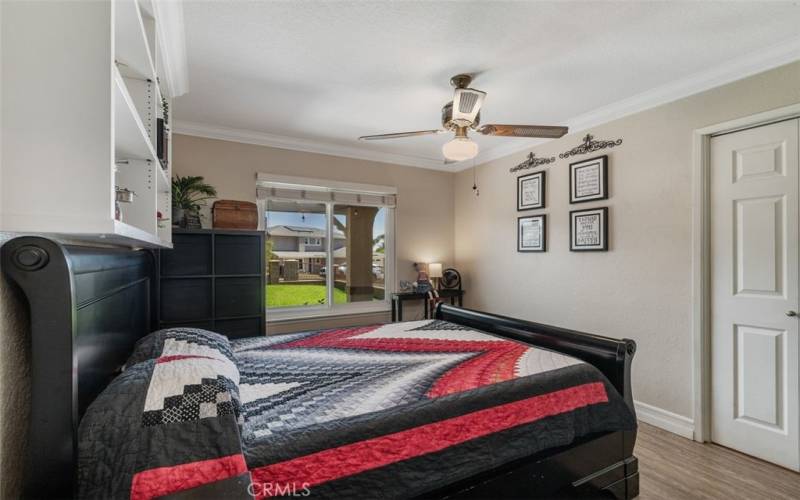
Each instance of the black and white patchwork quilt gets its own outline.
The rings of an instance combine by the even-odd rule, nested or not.
[[[80,494],[85,497],[149,499],[250,473],[250,493],[257,498],[303,495],[318,498],[404,498],[417,496],[548,448],[566,445],[583,435],[635,428],[635,419],[618,393],[597,369],[574,358],[437,320],[428,320],[228,341],[220,335],[200,330],[177,329],[155,332],[141,341],[127,368],[90,407],[80,426]]]

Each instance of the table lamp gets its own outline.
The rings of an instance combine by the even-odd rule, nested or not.
[[[429,277],[433,279],[435,284],[435,289],[436,287],[438,290],[439,280],[442,276],[443,268],[442,263],[430,263],[428,267],[428,273]]]

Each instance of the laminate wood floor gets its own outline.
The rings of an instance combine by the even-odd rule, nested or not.
[[[800,500],[800,474],[717,445],[698,443],[641,422],[634,454],[638,457],[640,473],[640,500],[683,499],[743,499]]]

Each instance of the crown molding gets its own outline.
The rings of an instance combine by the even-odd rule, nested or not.
[[[566,123],[571,133],[577,133],[608,122],[671,102],[763,72],[800,60],[800,38],[795,38],[758,51],[750,53],[712,68],[638,94],[569,119]],[[507,144],[488,149],[480,153],[475,160],[475,164],[481,164],[530,149],[554,139],[539,139],[537,140]],[[460,171],[470,167],[461,163],[454,165],[453,170]]]
[[[566,121],[571,133],[577,133],[596,126],[751,76],[795,61],[800,60],[800,38],[795,38],[727,62],[707,70],[652,89],[572,118]],[[461,171],[468,168],[530,149],[554,139],[520,140],[484,150],[474,160],[444,164],[442,160],[409,155],[382,152],[306,139],[295,138],[248,130],[222,127],[195,122],[176,121],[172,129],[175,133],[272,147],[276,148],[315,153],[453,172]]]
[[[342,157],[445,171],[451,171],[451,164],[445,165],[442,160],[433,159],[415,156],[375,151],[307,139],[303,139],[249,130],[224,127],[213,126],[202,123],[175,120],[172,133],[251,144],[283,149]]]
[[[162,65],[166,87],[166,94],[173,98],[184,94],[189,91],[188,76],[188,62],[185,38],[185,28],[182,2],[176,1],[152,0],[152,7],[156,23],[157,37],[160,43],[161,55],[164,61]]]

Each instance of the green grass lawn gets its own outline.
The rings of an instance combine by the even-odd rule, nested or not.
[[[324,303],[325,297],[325,286],[316,284],[300,285],[273,284],[266,287],[267,305],[268,308],[286,307],[309,305],[318,305]],[[344,291],[334,288],[334,303],[347,303],[347,296]]]

